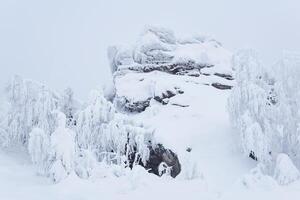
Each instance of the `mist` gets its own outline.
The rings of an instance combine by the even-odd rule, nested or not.
[[[78,98],[85,99],[91,89],[100,88],[111,81],[111,74],[109,68],[106,51],[108,46],[118,44],[133,44],[145,26],[150,25],[164,26],[173,30],[178,35],[204,33],[212,35],[227,48],[233,51],[246,47],[257,50],[266,64],[270,64],[276,61],[281,54],[283,50],[300,51],[300,24],[299,1],[294,0],[276,1],[267,0],[263,1],[256,0],[248,1],[233,0],[221,1],[212,0],[208,1],[190,0],[183,1],[171,0],[160,0],[144,1],[138,0],[116,1],[89,0],[83,1],[65,0],[40,1],[36,0],[0,0],[0,87],[3,88],[6,82],[15,74],[41,82],[58,91],[62,91],[65,87],[71,87]]]

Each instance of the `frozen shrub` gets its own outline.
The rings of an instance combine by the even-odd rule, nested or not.
[[[233,66],[236,71],[236,85],[233,89],[230,97],[228,101],[228,106],[232,124],[240,131],[241,147],[246,154],[250,154],[250,152],[254,152],[254,156],[260,160],[264,161],[268,161],[271,159],[269,153],[272,151],[271,146],[271,135],[265,131],[269,128],[268,119],[267,121],[269,112],[267,103],[268,91],[268,86],[263,69],[260,62],[257,57],[256,53],[250,50],[247,50],[238,52],[233,58]]]
[[[272,189],[277,186],[277,184],[276,182],[271,176],[265,175],[265,166],[264,166],[260,164],[259,165],[250,171],[250,173],[243,176],[240,181],[242,185],[249,189],[254,189],[256,188],[268,190]]]
[[[113,105],[105,99],[101,92],[96,91],[92,91],[89,99],[89,103],[85,109],[79,112],[77,119],[77,123],[76,130],[77,134],[76,136],[77,142],[80,148],[88,149],[90,148],[94,149],[97,148],[101,148],[101,142],[103,142],[102,138],[104,129],[113,118],[115,114],[115,111]]]
[[[59,105],[61,112],[63,112],[66,116],[67,121],[67,125],[68,127],[72,127],[76,125],[75,115],[78,109],[78,103],[74,98],[74,94],[72,89],[70,88],[66,88],[68,89],[65,89],[63,94],[59,100]]]
[[[137,164],[140,162],[145,163],[149,155],[149,150],[148,146],[153,142],[153,131],[149,130],[142,126],[140,126],[121,114],[117,114],[112,104],[106,100],[100,92],[94,91],[91,96],[89,105],[82,111],[78,115],[76,135],[78,145],[80,149],[89,149],[96,154],[98,161],[104,161],[112,164],[120,164],[121,160],[121,157],[125,155],[130,161],[128,161],[128,166],[132,166],[132,164]]]
[[[73,171],[74,167],[75,146],[74,137],[75,133],[71,130],[65,127],[66,125],[66,118],[64,114],[60,112],[57,113],[58,122],[58,126],[55,131],[51,134],[51,164],[49,174],[51,178],[54,182],[58,182],[65,178],[66,177]]]
[[[47,169],[49,162],[50,143],[50,139],[49,137],[42,129],[38,128],[34,128],[30,133],[29,136],[30,134],[28,145],[28,151],[30,155],[32,162],[36,165],[38,174],[42,175],[46,175],[47,173]]]
[[[188,151],[186,151],[181,160],[182,167],[182,171],[180,175],[182,179],[190,180],[198,178],[202,178],[203,176],[199,169],[197,161],[195,160],[195,156],[193,153],[191,148],[188,148]]]
[[[87,179],[88,178],[92,175],[92,172],[97,162],[95,156],[91,151],[87,150],[81,150],[78,154],[75,161],[75,171],[77,175],[81,178]]]
[[[6,141],[7,145],[22,145],[27,146],[29,135],[33,128],[35,127],[43,129],[47,135],[54,131],[55,127],[55,119],[52,114],[52,111],[58,109],[58,104],[59,96],[53,92],[43,85],[37,83],[30,80],[24,80],[20,77],[16,76],[12,79],[6,90],[8,99],[9,107],[8,113],[4,122],[7,124],[3,125],[6,131],[8,141]]]
[[[300,167],[300,143],[299,139],[300,105],[300,84],[299,80],[300,72],[300,63],[298,57],[285,55],[281,60],[270,68],[263,67],[255,52],[248,50],[244,50],[233,56],[233,66],[236,71],[236,84],[228,101],[228,105],[231,121],[234,127],[239,131],[242,150],[253,158],[267,165],[271,170],[278,154],[282,152],[290,155],[296,166]]]
[[[276,164],[274,172],[274,177],[278,182],[278,183],[282,185],[286,185],[299,179],[300,177],[300,173],[298,169],[297,169],[288,155],[282,153],[277,156]]]

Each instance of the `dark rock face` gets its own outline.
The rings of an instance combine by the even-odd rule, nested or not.
[[[207,68],[214,67],[211,65],[202,65],[198,64],[193,61],[188,61],[184,63],[168,63],[162,64],[158,63],[146,64],[142,66],[132,66],[128,68],[130,70],[139,72],[148,73],[154,71],[159,71],[164,72],[175,75],[185,75],[196,76],[196,77],[200,76],[200,70],[203,68]]]
[[[216,73],[213,75],[218,76],[224,78],[228,80],[233,80],[235,79],[231,76],[233,75],[227,74]]]
[[[228,85],[226,85],[218,83],[213,83],[210,85],[218,89],[223,90],[228,90],[232,88],[232,86]]]
[[[163,148],[165,147],[161,144],[158,144],[155,148],[151,147],[150,148],[150,156],[145,166],[144,167],[149,170],[150,173],[153,173],[159,176],[163,175],[159,173],[159,165],[163,162],[168,166],[166,167],[171,167],[171,176],[174,178],[179,174],[181,170],[181,166],[179,162],[179,160],[177,156],[174,152],[169,149]]]
[[[177,104],[178,103],[173,103],[170,105],[181,107],[189,107],[189,105]]]
[[[149,107],[151,98],[149,98],[144,101],[134,101],[136,102],[130,101],[124,97],[120,97],[122,98],[116,98],[117,107],[118,107],[122,110],[124,110],[133,113],[139,113],[145,111],[146,108]]]
[[[177,94],[171,91],[167,90],[167,91],[158,96],[155,96],[154,99],[159,102],[163,104],[164,105],[168,104],[168,100],[166,99],[168,99],[175,96]]]
[[[152,98],[163,105],[165,105],[169,103],[169,99],[173,97],[178,94],[182,94],[185,92],[184,91],[177,87],[174,88],[171,88],[171,90],[167,90],[160,94],[148,98],[144,101],[131,101],[127,99],[124,97],[118,97],[116,98],[117,104],[118,107],[123,110],[133,113],[139,113],[145,111],[146,108],[150,106],[150,102]]]
[[[146,163],[144,163],[138,158],[136,158],[136,153],[134,152],[129,155],[128,156],[129,163],[129,167],[132,168],[134,164],[135,161],[138,160],[138,164],[142,166],[146,169],[151,173],[155,174],[158,176],[162,176],[167,171],[160,171],[159,167],[162,164],[166,167],[170,168],[170,173],[171,177],[175,178],[181,171],[181,165],[179,161],[178,157],[174,152],[169,149],[166,149],[162,144],[158,144],[154,147],[153,148],[150,144],[149,147],[150,153],[149,158]]]

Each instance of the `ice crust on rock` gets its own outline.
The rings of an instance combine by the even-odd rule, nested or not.
[[[231,89],[233,84],[233,79],[231,65],[231,53],[223,47],[220,43],[208,36],[197,36],[185,39],[178,39],[172,31],[164,28],[151,27],[147,27],[142,33],[134,46],[130,48],[113,46],[109,48],[108,53],[115,84],[116,92],[115,103],[129,112],[142,112],[149,106],[152,98],[163,104],[168,104],[169,99],[184,92],[181,88],[182,82],[191,80],[191,79],[201,83],[218,89],[225,90]],[[175,90],[180,88],[180,92]]]

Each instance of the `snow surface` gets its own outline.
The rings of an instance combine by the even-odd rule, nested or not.
[[[190,107],[178,107],[170,104],[165,106],[154,105],[139,116],[134,116],[153,124],[157,130],[156,135],[168,146],[178,150],[180,160],[192,158],[192,162],[197,162],[199,176],[191,180],[180,176],[175,179],[164,177],[160,178],[152,174],[147,173],[143,168],[137,167],[130,171],[125,171],[99,164],[95,168],[96,172],[87,180],[78,178],[75,174],[57,184],[53,184],[49,179],[35,175],[34,168],[26,154],[21,154],[17,151],[4,152],[4,150],[0,150],[0,198],[6,200],[37,200],[41,199],[48,200],[56,199],[61,200],[121,199],[174,199],[224,199],[228,200],[237,199],[296,199],[300,194],[300,182],[295,182],[286,187],[278,186],[268,178],[264,178],[251,175],[250,170],[255,166],[255,162],[243,156],[236,147],[234,134],[230,128],[225,106],[228,92],[220,91],[208,86],[193,83],[190,87],[184,88],[186,97],[180,96],[175,96],[172,102],[182,103],[183,99],[190,99],[183,103],[188,103]],[[251,187],[244,184],[244,174],[248,174],[248,180],[257,180],[251,182]],[[192,147],[192,156],[188,157],[185,148]],[[198,93],[192,92],[198,88]]]
[[[157,135],[167,146],[176,148],[179,153],[180,159],[191,159],[197,162],[200,174],[197,178],[191,180],[180,176],[175,179],[167,177],[160,177],[147,173],[142,167],[137,167],[132,170],[125,171],[115,167],[109,167],[98,163],[93,176],[86,180],[73,175],[57,184],[53,184],[49,179],[35,175],[34,168],[26,154],[21,154],[16,150],[6,151],[0,150],[0,198],[6,200],[37,200],[41,199],[48,200],[56,199],[61,200],[123,199],[191,199],[222,199],[226,200],[239,199],[296,199],[300,194],[300,181],[295,182],[286,187],[279,186],[271,177],[267,178],[260,174],[254,176],[250,169],[255,168],[255,162],[242,156],[236,146],[234,134],[230,128],[225,106],[228,92],[220,91],[213,88],[196,84],[191,84],[190,91],[186,88],[186,99],[191,99],[188,103],[190,107],[185,108],[168,105],[164,106],[154,105],[138,117],[148,123],[152,123],[157,129]],[[192,156],[187,157],[185,147],[192,147]],[[199,93],[191,92],[198,86]],[[182,100],[174,96],[174,102]]]

